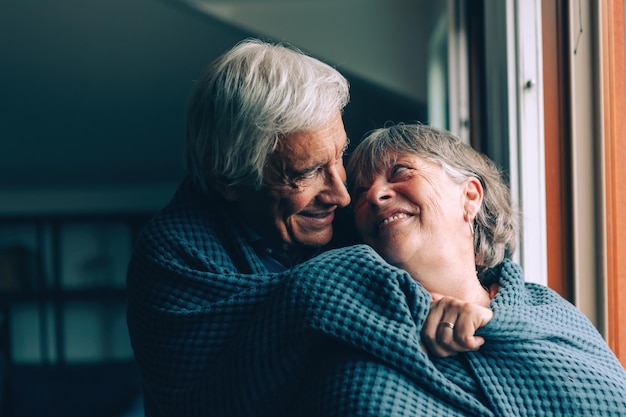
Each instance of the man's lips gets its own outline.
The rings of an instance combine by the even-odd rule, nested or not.
[[[300,216],[306,218],[309,222],[317,224],[321,226],[324,226],[331,223],[334,219],[335,209],[322,212],[303,212],[299,213]]]
[[[334,213],[335,209],[334,209],[322,212],[304,212],[298,213],[301,215],[306,217],[317,218],[327,218],[325,217],[334,215]]]

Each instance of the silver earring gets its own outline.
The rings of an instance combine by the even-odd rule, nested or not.
[[[474,228],[473,223],[472,221],[468,219],[468,223],[470,231],[472,236],[474,236]]]

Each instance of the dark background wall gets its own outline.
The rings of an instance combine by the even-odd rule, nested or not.
[[[58,187],[62,188],[157,184],[173,184],[182,177],[181,159],[186,103],[194,79],[208,62],[243,38],[250,36],[270,37],[197,11],[179,2],[152,0],[21,0],[0,2],[0,192]],[[332,61],[351,80],[352,100],[345,113],[346,129],[354,142],[365,132],[387,121],[424,119],[424,106],[408,88],[406,93],[383,86]],[[323,56],[325,51],[306,51],[314,55]]]

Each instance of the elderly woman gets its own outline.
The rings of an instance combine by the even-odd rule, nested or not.
[[[348,177],[353,199],[356,226],[363,239],[393,265],[405,270],[433,296],[433,304],[421,330],[422,341],[431,353],[433,362],[443,375],[497,415],[626,415],[626,372],[594,327],[576,308],[546,287],[525,282],[520,267],[508,259],[514,248],[517,219],[511,205],[508,189],[494,163],[448,132],[431,127],[416,124],[391,126],[371,132],[352,153],[348,168]]]

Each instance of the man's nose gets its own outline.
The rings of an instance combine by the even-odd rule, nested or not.
[[[331,204],[335,204],[341,207],[347,206],[350,202],[351,198],[345,184],[345,169],[342,165],[333,167],[329,170],[326,176],[326,182],[328,201]]]

